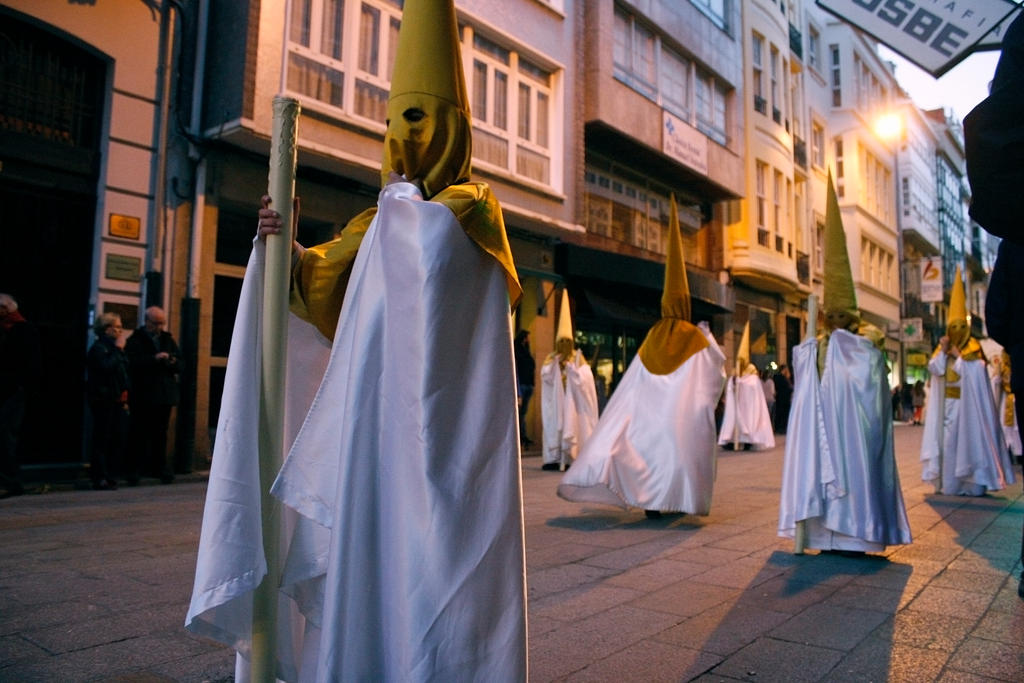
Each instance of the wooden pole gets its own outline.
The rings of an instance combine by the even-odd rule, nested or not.
[[[284,419],[288,309],[291,273],[293,206],[295,186],[297,122],[300,108],[296,99],[276,96],[273,101],[273,122],[269,169],[268,192],[284,226],[282,234],[266,236],[266,262],[262,314],[262,364],[259,464],[260,473],[262,534],[267,573],[254,595],[252,638],[252,681],[271,683],[276,680],[277,626],[277,609],[280,578],[280,509],[269,490],[282,465],[284,446]]]
[[[805,336],[805,341],[815,339],[816,335],[817,315],[817,300],[816,295],[810,294],[808,298],[808,315],[807,330]],[[799,555],[804,553],[807,543],[807,536],[805,520],[800,520],[795,523],[794,544],[794,553]]]

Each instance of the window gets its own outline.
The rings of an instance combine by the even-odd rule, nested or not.
[[[286,88],[314,105],[325,105],[345,116],[366,120],[377,129],[383,129],[404,0],[292,0],[288,41]],[[558,143],[555,85],[558,75],[540,61],[518,53],[514,48],[476,32],[470,25],[462,29],[463,51],[467,66],[467,84],[474,129],[474,159],[507,172],[511,176],[550,185],[552,181],[552,147]]]
[[[784,206],[783,202],[784,190],[784,178],[782,173],[778,170],[774,170],[773,175],[773,200],[772,223],[771,230],[776,234],[776,250],[782,251],[779,241],[782,236],[784,224]]]
[[[690,96],[689,82],[691,67],[690,61],[667,47],[663,47],[659,86],[664,106],[680,118],[689,120],[689,106]]]
[[[841,66],[840,53],[838,45],[830,45],[831,75],[832,107],[842,107],[841,77]]]
[[[752,39],[752,88],[754,96],[754,106],[755,110],[763,114],[767,113],[766,101],[764,95],[764,77],[763,68],[764,38],[754,33]]]
[[[649,97],[654,98],[657,91],[655,37],[654,32],[639,22],[635,21],[634,17],[616,6],[615,13],[613,58],[616,76],[624,80],[630,86]]]
[[[472,47],[463,49],[470,54],[473,66],[466,85],[471,93],[475,158],[520,177],[544,184],[551,184],[552,142],[552,103],[554,74],[542,65],[474,31],[471,40],[465,40]]]
[[[836,160],[836,192],[838,197],[844,197],[844,172],[843,143],[842,138],[836,138],[834,143]]]
[[[587,164],[585,175],[586,190],[585,195],[587,231],[623,242],[660,254],[665,254],[669,211],[669,188],[658,185],[620,169],[613,168],[613,164],[602,160]],[[680,221],[682,225],[697,229],[701,221],[699,208],[686,202],[677,194]],[[697,251],[684,245],[688,261],[703,265]],[[695,239],[683,229],[684,242]]]
[[[821,67],[820,60],[820,33],[814,26],[808,26],[808,44],[807,59],[808,65],[816,71],[820,71]]]
[[[729,8],[729,0],[690,0],[691,3],[699,9],[719,28],[725,30],[728,28],[727,16]]]
[[[814,255],[815,270],[820,273],[824,271],[824,244],[825,226],[823,218],[816,215],[815,220],[815,232]]]
[[[724,85],[708,73],[698,69],[696,81],[696,92],[697,128],[707,136],[723,145],[726,143],[727,92]]]
[[[825,164],[824,137],[824,128],[819,124],[813,122],[811,133],[811,158],[814,165],[820,168],[824,168]]]
[[[891,174],[890,170],[866,148],[859,146],[860,174],[858,179],[860,186],[860,202],[865,209],[876,217],[885,222],[889,222],[891,215],[892,191]]]
[[[286,84],[287,89],[311,99],[382,124],[386,117],[386,107],[403,0],[363,0],[359,3],[342,0],[294,0],[291,7]],[[347,24],[354,28],[346,34],[344,30]]]
[[[755,165],[756,219],[758,238],[758,243],[762,246],[768,246],[768,240],[769,232],[766,226],[766,217],[767,205],[766,188],[768,165],[758,160]]]
[[[615,78],[658,104],[720,144],[727,144],[727,127],[730,87],[707,70],[702,68],[667,44],[661,36],[639,22],[622,7],[616,6],[614,15],[613,42],[613,59]]]
[[[770,49],[770,57],[769,61],[770,73],[770,95],[772,111],[772,118],[777,123],[781,123],[781,108],[782,104],[780,98],[778,78],[779,80],[779,63],[780,57],[778,49],[773,44]]]

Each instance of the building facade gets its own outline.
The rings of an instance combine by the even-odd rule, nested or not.
[[[695,320],[706,320],[732,362],[741,330],[750,322],[753,360],[761,367],[785,363],[805,332],[807,296],[822,293],[825,186],[831,171],[838,190],[859,303],[867,320],[885,331],[895,378],[903,374],[900,320],[924,310],[938,326],[941,310],[899,293],[914,290],[914,263],[955,252],[972,267],[976,313],[993,248],[964,217],[963,151],[937,122],[907,105],[872,41],[805,0],[456,0],[474,134],[474,178],[491,184],[500,200],[525,295],[514,324],[529,331],[538,365],[553,348],[561,289],[568,289],[579,344],[594,366],[604,400],[617,383],[659,312],[670,196],[678,203]],[[298,241],[308,245],[328,240],[377,197],[390,74],[403,0],[108,1],[8,0],[0,10],[5,87],[0,90],[0,189],[16,217],[0,243],[0,291],[11,291],[42,330],[49,365],[43,384],[61,418],[38,412],[28,461],[82,463],[84,357],[92,315],[115,310],[133,328],[146,305],[162,304],[187,360],[174,440],[179,470],[204,465],[211,452],[235,311],[267,175],[273,96],[282,94],[299,100],[297,192],[301,199]],[[908,122],[902,138],[886,139],[873,128],[877,116],[901,107]],[[529,412],[527,432],[539,438],[538,411]]]

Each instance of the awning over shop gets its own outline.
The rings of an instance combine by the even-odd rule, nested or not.
[[[624,322],[648,326],[660,318],[660,300],[664,279],[664,263],[568,244],[559,244],[556,249],[556,270],[568,283],[574,294],[578,292],[592,301],[593,312],[603,311],[608,318],[620,319]],[[735,307],[734,291],[705,272],[688,265],[687,273],[695,316],[732,312]]]

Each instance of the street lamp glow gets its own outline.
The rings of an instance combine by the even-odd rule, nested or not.
[[[878,136],[885,140],[896,140],[902,135],[903,125],[902,117],[897,113],[889,113],[880,116],[876,121],[875,126],[875,131]]]

